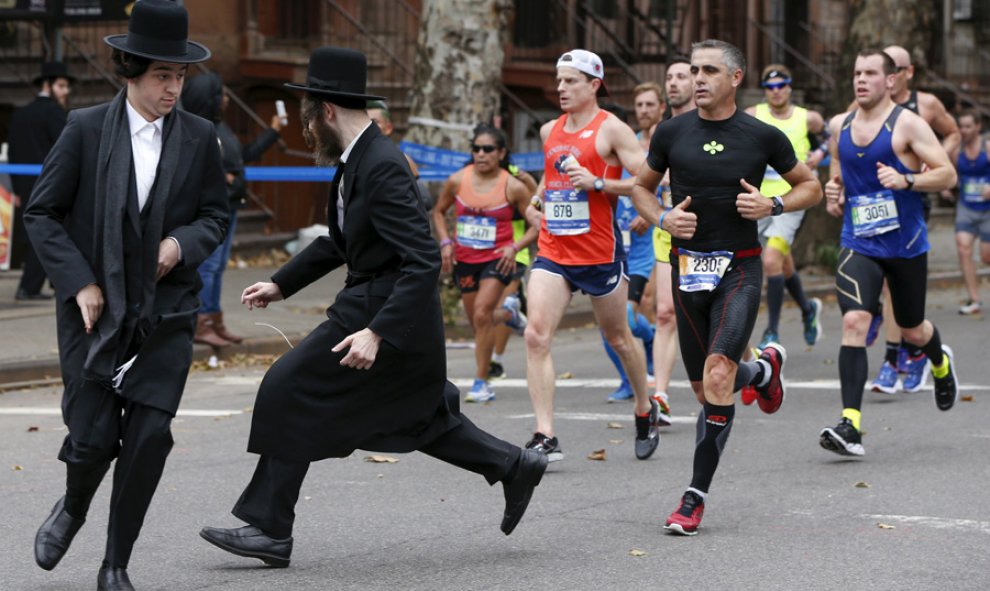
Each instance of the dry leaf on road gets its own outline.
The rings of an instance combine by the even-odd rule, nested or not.
[[[12,468],[13,471],[22,471],[23,469],[24,468],[20,465],[14,465]]]
[[[853,485],[857,488],[869,488],[872,486],[871,485],[865,482],[861,481],[857,482]]]
[[[629,551],[629,555],[632,556],[637,557],[646,556],[647,554],[646,552],[639,549],[634,548]]]
[[[27,432],[37,432],[39,431],[39,427],[35,426],[29,426],[27,430]]]
[[[588,455],[588,459],[596,461],[606,461],[606,449],[599,449],[601,450],[596,450],[592,452]]]
[[[883,529],[896,529],[896,526],[878,522],[877,524],[876,524],[878,528]]]
[[[379,463],[386,463],[393,464],[398,462],[399,460],[395,458],[387,456],[379,455],[372,455],[364,457],[366,462]]]
[[[559,379],[570,379],[574,378],[572,372],[565,372],[560,374],[556,377]]]
[[[614,445],[618,445],[623,443],[623,440],[619,439],[613,439],[609,440],[609,443]]]
[[[966,402],[973,402],[975,398],[971,395],[964,395],[960,397],[960,400]]]
[[[625,426],[621,423],[617,422],[608,422],[607,424],[607,428],[612,429],[623,429],[624,427]]]

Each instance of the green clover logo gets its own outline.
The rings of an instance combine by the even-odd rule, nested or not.
[[[724,150],[724,145],[720,144],[713,140],[709,143],[704,145],[702,149],[713,155]]]

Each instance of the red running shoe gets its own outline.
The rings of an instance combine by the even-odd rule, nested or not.
[[[757,396],[756,388],[751,385],[746,385],[741,390],[741,400],[744,405],[750,405],[756,400]]]
[[[665,529],[670,532],[682,535],[691,536],[696,535],[704,512],[704,501],[701,496],[690,490],[685,492],[682,498],[681,503],[677,510],[670,515],[667,520],[665,525]]]
[[[786,358],[786,349],[778,343],[770,343],[760,354],[759,359],[766,361],[771,369],[771,374],[765,386],[756,386],[758,404],[761,410],[767,414],[773,414],[781,407],[785,394],[785,390],[782,375],[782,371]]]

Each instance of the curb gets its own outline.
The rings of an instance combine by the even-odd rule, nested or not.
[[[61,382],[58,356],[44,358],[0,362],[0,392],[32,387],[56,385]],[[228,360],[237,355],[269,355],[283,353],[287,350],[285,340],[280,337],[246,338],[241,344],[234,344],[218,349],[199,344],[194,345],[193,361],[206,361],[213,353],[221,360]],[[591,308],[578,308],[565,314],[559,326],[563,329],[581,328],[596,322]],[[957,271],[929,273],[928,280],[928,289],[949,289],[963,284],[961,272]],[[808,297],[825,297],[834,296],[834,281],[815,281],[804,286],[804,290]],[[447,341],[471,338],[472,332],[466,323],[445,327]],[[290,341],[299,342],[305,337],[306,333],[286,334]],[[990,269],[978,269],[978,279],[990,277]]]

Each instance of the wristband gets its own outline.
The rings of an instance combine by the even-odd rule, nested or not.
[[[666,215],[668,214],[670,210],[665,210],[661,215],[658,221],[657,227],[661,230],[666,231],[662,228],[662,224]]]
[[[543,210],[542,209],[542,201],[539,194],[534,194],[531,199],[530,203],[533,207],[539,211]]]
[[[440,248],[442,248],[449,245],[453,245],[453,240],[452,240],[448,238],[443,240],[440,243]]]

